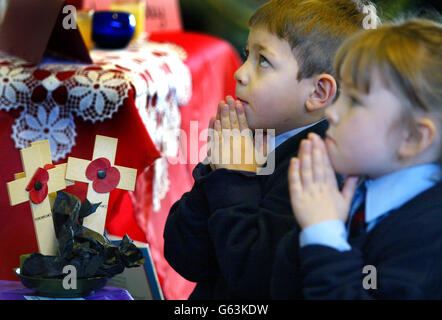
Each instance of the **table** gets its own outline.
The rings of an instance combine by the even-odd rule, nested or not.
[[[17,281],[10,281],[0,280],[0,300],[29,300],[24,296],[31,297],[36,296],[33,291],[24,287],[21,282]],[[133,300],[130,294],[124,289],[117,288],[106,286],[101,289],[84,298],[86,300]]]
[[[207,35],[189,32],[164,32],[150,35],[150,40],[160,43],[177,45],[183,49],[186,56],[184,62],[190,71],[192,81],[191,86],[192,90],[191,97],[179,107],[180,128],[187,136],[175,145],[161,139],[162,132],[146,124],[139,107],[142,102],[140,94],[133,82],[127,89],[127,96],[112,117],[94,122],[85,120],[76,114],[72,119],[76,130],[75,145],[67,155],[82,158],[89,158],[93,145],[93,137],[97,134],[118,137],[119,141],[116,162],[121,165],[138,169],[139,174],[135,192],[115,191],[111,194],[106,229],[110,234],[121,236],[127,233],[132,239],[150,243],[153,258],[165,296],[169,299],[186,299],[195,285],[180,277],[167,263],[163,256],[163,229],[170,208],[193,184],[191,173],[199,158],[191,159],[195,151],[190,142],[192,138],[197,137],[208,125],[210,116],[214,115],[218,102],[228,94],[233,95],[235,86],[233,74],[241,62],[236,52],[227,42]],[[12,174],[22,170],[19,152],[11,138],[12,128],[22,109],[6,111],[0,109],[0,258],[0,279],[16,280],[11,268],[17,267],[20,254],[37,251],[29,205],[25,204],[10,208],[6,190],[5,183],[13,179]],[[175,148],[188,153],[188,161],[184,163],[170,163],[167,153]],[[81,183],[67,189],[84,200],[86,193],[86,186]],[[201,140],[196,149],[198,153],[204,154],[205,143]],[[155,105],[155,95],[149,95],[145,105]],[[49,80],[45,82],[50,88],[58,82]],[[163,118],[159,117],[159,123],[164,123]],[[125,67],[120,65],[120,70],[124,71]],[[193,120],[198,122],[195,128]],[[57,163],[66,161],[62,158]],[[175,80],[170,76],[169,81]],[[147,118],[153,121],[153,117]]]

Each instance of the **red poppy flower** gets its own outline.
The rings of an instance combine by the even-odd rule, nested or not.
[[[48,193],[48,188],[47,183],[49,179],[49,174],[47,170],[42,168],[38,168],[29,183],[26,189],[29,192],[31,201],[36,204],[42,203],[45,199]]]
[[[93,181],[93,189],[98,193],[108,193],[115,189],[118,184],[120,180],[120,174],[118,168],[112,167],[109,160],[105,158],[99,158],[92,161],[89,165],[86,170],[86,177]]]

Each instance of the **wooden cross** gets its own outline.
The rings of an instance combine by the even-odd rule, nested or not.
[[[45,165],[51,165],[53,164],[51,155],[50,144],[49,140],[43,140],[39,141],[31,142],[31,146],[33,146],[38,147],[40,151],[40,155],[42,160]],[[57,193],[53,192],[48,194],[51,208],[52,210],[54,204]],[[22,173],[18,173],[14,174],[14,178],[15,180],[23,178],[26,176],[24,172],[20,172]],[[65,179],[66,185],[66,187],[71,186],[75,184],[73,181]],[[56,167],[61,166],[65,167],[66,169],[67,165],[65,162],[64,164],[56,165]]]
[[[15,180],[7,183],[7,187],[10,203],[13,206],[28,201],[30,202],[39,252],[45,255],[57,255],[58,243],[56,238],[51,209],[51,205],[48,195],[41,203],[34,203],[30,198],[30,191],[26,190],[30,182],[38,170],[48,164],[52,164],[51,154],[48,140],[33,142],[30,147],[20,150],[24,172],[15,174]],[[47,170],[49,177],[47,184],[49,194],[66,188],[65,174],[67,163],[58,165],[51,169]]]
[[[118,139],[97,135],[96,137],[92,159],[92,161],[69,157],[67,165],[66,179],[87,183],[89,184],[86,198],[92,203],[97,203],[101,202],[95,213],[84,218],[83,225],[88,228],[101,234],[104,233],[105,224],[110,191],[106,192],[97,192],[93,184],[97,179],[106,179],[106,174],[100,169],[93,181],[87,177],[87,172],[90,167],[96,160],[104,158],[108,160],[111,166],[119,171],[119,180],[115,187],[118,189],[134,191],[137,171],[138,170],[114,165]]]

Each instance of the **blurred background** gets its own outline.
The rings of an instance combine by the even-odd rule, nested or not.
[[[248,19],[253,14],[254,10],[269,0],[180,0],[181,11],[183,26],[185,30],[202,31],[227,40],[241,53],[247,40],[248,32]],[[383,21],[413,14],[431,18],[438,19],[442,2],[441,0],[377,0],[372,2],[376,5],[378,14]]]

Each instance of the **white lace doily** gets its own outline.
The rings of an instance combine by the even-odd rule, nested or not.
[[[15,109],[21,106],[26,106],[30,99],[30,90],[27,84],[32,75],[32,70],[16,65],[11,62],[3,61],[0,65],[0,110],[10,111],[11,109]]]
[[[153,196],[153,207],[156,212],[160,209],[160,203],[169,189],[168,166],[167,157],[176,155],[178,151],[178,133],[181,123],[179,105],[184,105],[191,99],[192,83],[190,71],[184,63],[186,52],[178,45],[142,41],[134,43],[122,50],[92,50],[90,54],[94,64],[88,65],[48,64],[38,67],[30,65],[22,60],[0,53],[0,110],[8,111],[22,107],[23,109],[12,128],[13,132],[11,136],[15,143],[16,148],[26,148],[34,141],[48,138],[50,142],[53,161],[65,158],[75,144],[76,134],[74,120],[74,115],[91,122],[102,121],[112,117],[127,97],[132,86],[135,88],[135,104],[142,120],[153,141],[163,156],[154,163]]]
[[[53,160],[57,161],[63,155],[69,153],[73,145],[75,145],[75,136],[76,136],[74,120],[72,115],[65,106],[59,106],[46,101],[38,105],[31,103],[21,114],[12,127],[13,132],[11,137],[14,139],[16,148],[25,148],[29,146],[30,142],[48,139],[50,143],[50,147]]]
[[[187,103],[191,99],[192,87],[191,73],[183,61],[187,58],[186,52],[180,47],[173,44],[149,42],[136,42],[124,50],[116,50],[112,51],[96,50],[92,52],[92,60],[104,68],[116,68],[126,71],[136,91],[136,105],[142,120],[158,150],[162,153],[162,157],[156,160],[154,164],[153,187],[153,194],[152,198],[154,211],[159,211],[160,203],[169,190],[168,164],[167,157],[177,155],[179,138],[177,133],[181,125],[181,118],[179,106]]]

